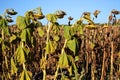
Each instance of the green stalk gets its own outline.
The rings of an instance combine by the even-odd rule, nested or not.
[[[54,80],[58,79],[57,78],[58,73],[60,66],[58,64],[57,69],[55,73],[55,77]],[[66,39],[63,47],[61,53],[62,55],[64,52],[64,50],[66,46],[68,40]]]
[[[58,75],[59,68],[60,66],[58,64],[57,69],[55,73],[55,76],[54,80],[56,80]]]
[[[51,27],[49,22],[47,30],[47,35],[46,46],[48,44],[50,35],[50,29]],[[43,76],[43,80],[46,80],[46,64],[44,65]],[[48,51],[45,52],[45,53],[45,60],[47,60],[47,54],[50,54],[46,52]]]
[[[8,60],[6,55],[6,51],[4,50],[3,46],[2,47],[2,54],[4,58],[3,62],[2,60],[2,65],[3,71],[2,69],[3,73],[5,72],[6,72],[5,69],[6,67],[7,71],[8,69]],[[2,36],[2,45],[3,45],[4,45],[4,41],[5,37],[4,32],[4,28],[2,28],[2,34],[1,32]],[[5,73],[6,78],[5,76],[6,79],[10,79],[9,75],[8,77],[9,71],[7,74]],[[4,69],[4,64],[5,66],[5,67]]]
[[[23,63],[23,70],[27,69],[25,67],[25,63]]]

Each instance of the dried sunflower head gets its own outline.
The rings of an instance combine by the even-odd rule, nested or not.
[[[120,14],[120,11],[113,9],[111,12],[111,13],[116,15]]]
[[[98,15],[101,11],[97,10],[95,10],[93,14],[95,17],[96,19]]]
[[[55,15],[59,18],[63,18],[66,14],[64,11],[60,10],[59,10],[55,12]]]
[[[74,19],[70,16],[69,15],[68,20],[72,20]]]
[[[6,9],[6,13],[10,15],[16,15],[17,13],[14,9],[10,8],[12,9]]]

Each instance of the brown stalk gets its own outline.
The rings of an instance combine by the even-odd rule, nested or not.
[[[88,73],[88,65],[89,61],[87,60],[89,60],[89,56],[87,51],[87,47],[88,39],[85,39],[85,45],[86,43],[85,49],[86,47],[85,51],[86,49],[85,53],[86,55],[86,73]],[[86,31],[86,35],[88,31],[88,30],[87,28]]]
[[[96,56],[94,51],[92,49],[92,61],[91,70],[91,74],[92,80],[95,80],[95,76],[96,66]],[[96,30],[94,28],[92,31],[91,29],[92,37],[93,40],[92,41],[93,43],[96,37]]]
[[[115,34],[116,36],[116,31],[114,35],[112,31],[111,35],[112,33],[111,38],[111,50],[110,63],[110,80],[113,80],[113,71],[114,67],[113,64],[113,60],[114,48],[114,39],[113,41]]]
[[[103,59],[102,64],[102,71],[100,80],[104,80],[104,74],[105,68],[105,64],[106,52],[104,47]]]
[[[111,50],[110,63],[111,63],[110,66],[110,80],[113,80],[113,67],[114,69],[113,64],[113,59],[114,47],[114,43],[113,45],[114,42],[112,40],[111,45]]]
[[[91,76],[92,80],[95,80],[95,73],[94,75],[95,71],[95,54],[93,50],[92,53],[92,59],[91,72]]]

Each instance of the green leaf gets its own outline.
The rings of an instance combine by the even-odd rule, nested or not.
[[[73,51],[74,55],[76,53],[76,49],[77,45],[75,44],[77,44],[75,38],[73,40],[69,40],[67,43],[67,47],[72,51]]]
[[[16,73],[17,73],[18,69],[15,64],[13,58],[11,58],[11,73],[12,75]]]
[[[22,16],[18,16],[16,20],[16,24],[19,29],[23,29],[27,27],[28,25],[27,26],[28,22],[27,24],[26,21],[27,17],[26,19]]]
[[[97,27],[96,26],[91,24],[92,25],[86,25],[85,27],[89,29],[96,29]]]
[[[84,18],[84,20],[85,20],[90,24],[94,24],[94,22],[90,19]]]
[[[75,53],[76,47],[75,39],[71,40],[69,40],[67,44],[67,47],[72,51]]]
[[[31,76],[32,78],[32,73],[26,70],[23,70],[21,74],[20,80],[32,80],[32,79]]]
[[[12,36],[10,38],[10,43],[13,41],[17,38],[16,35],[12,34]]]
[[[16,51],[15,54],[15,58],[19,64],[24,64],[22,63],[26,62],[25,55],[25,53],[22,47],[20,46],[19,46]]]
[[[23,49],[25,53],[27,57],[30,51],[29,49],[25,48],[23,48]]]
[[[30,28],[27,28],[23,30],[22,31],[20,35],[20,37],[22,41],[27,42],[29,41],[30,43],[31,39],[31,33],[32,33]]]
[[[64,35],[65,39],[70,39],[71,38],[70,29],[72,27],[66,26],[63,27],[64,31]]]
[[[69,69],[68,67],[68,70],[71,77],[73,73],[73,69],[71,65]]]
[[[23,70],[21,74],[20,80],[26,80],[24,78],[26,77],[24,77],[25,73]]]
[[[93,49],[94,49],[95,45],[93,42],[90,42],[90,48]]]
[[[10,35],[9,28],[8,27],[4,27],[2,28],[4,32],[4,35]]]
[[[7,49],[7,44],[6,46],[4,42],[2,44],[2,51],[5,51],[6,47]]]
[[[57,16],[54,14],[47,14],[46,17],[47,20],[54,23],[55,22],[57,21]]]
[[[56,41],[59,41],[60,39],[60,37],[56,35],[54,37],[53,35],[53,39]]]
[[[25,22],[27,26],[30,25],[30,16],[29,15],[24,17],[25,18]]]
[[[31,42],[31,39],[32,35],[31,37],[32,32],[31,28],[27,28],[26,31],[27,29],[27,36],[26,34],[27,39],[27,43],[28,41]]]
[[[32,74],[30,71],[25,70],[25,80],[31,80]]]
[[[60,55],[59,62],[60,68],[68,68],[69,67],[69,63],[67,53],[66,55],[65,51]]]
[[[70,28],[70,32],[71,36],[75,35],[78,29],[77,30],[77,26],[72,27]]]
[[[50,41],[50,39],[46,45],[45,49],[47,54],[51,54],[51,53],[55,52],[55,51],[57,47],[57,43],[54,41]]]
[[[54,53],[57,48],[58,45],[56,41],[50,41],[50,46],[51,52],[49,53]]]
[[[82,34],[84,33],[83,28],[84,27],[80,26],[78,27],[78,31],[81,35]]]
[[[39,36],[42,37],[43,37],[44,33],[44,31],[40,28],[42,27],[39,27],[37,28]]]
[[[78,61],[79,61],[79,56],[75,56],[75,62]]]
[[[0,27],[5,28],[3,27],[8,27],[8,23],[7,20],[2,18],[0,21]]]
[[[51,30],[52,34],[56,34],[55,35],[59,34],[60,30],[59,24],[56,22],[55,23],[51,23]]]
[[[27,30],[26,29],[22,30],[22,31],[20,35],[21,41],[22,41],[26,42],[27,40]]]

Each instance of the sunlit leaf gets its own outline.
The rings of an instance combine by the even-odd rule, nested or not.
[[[27,28],[26,31],[27,29],[27,36],[26,34],[27,40],[28,41],[30,42],[31,40],[32,35],[31,37],[32,32],[31,28]]]
[[[57,16],[54,14],[47,14],[46,17],[47,20],[51,22],[56,22],[57,20]]]
[[[65,51],[60,55],[59,62],[60,68],[65,68],[69,67],[69,63],[67,53],[66,55]]]
[[[31,29],[29,28],[27,28],[23,30],[22,31],[20,35],[21,40],[25,42],[31,41]]]
[[[16,24],[19,29],[23,29],[27,27],[28,26],[26,20],[28,18],[24,18],[23,16],[18,16],[16,19]]]
[[[66,39],[70,39],[71,38],[70,29],[72,27],[66,26],[63,27],[64,31],[64,36]]]
[[[25,57],[25,53],[22,47],[20,46],[19,46],[16,51],[15,54],[15,58],[19,64],[23,64],[26,60]]]
[[[68,67],[68,69],[70,76],[73,74],[73,69],[71,65],[69,69]]]
[[[76,35],[77,29],[78,31],[78,26],[75,26],[70,28],[70,33],[72,37],[75,33]]]
[[[76,39],[75,38],[73,39],[68,41],[67,43],[67,47],[72,51],[73,51],[74,55],[76,54],[78,47],[78,43]]]
[[[59,34],[60,28],[58,23],[56,22],[54,23],[52,23],[51,26],[51,33],[56,35]]]
[[[42,69],[46,68],[43,66],[45,66],[47,62],[45,58],[45,57],[42,56],[42,59],[40,61],[40,66],[41,64],[40,68]]]
[[[90,42],[90,45],[91,49],[94,49],[95,45],[93,42]]]
[[[26,42],[27,40],[27,30],[25,29],[23,30],[22,31],[20,35],[21,40]]]
[[[30,50],[24,47],[23,49],[26,55],[27,57],[28,55],[30,51]]]
[[[42,37],[43,37],[44,33],[44,31],[40,28],[42,27],[39,27],[37,28],[39,36]]]
[[[24,78],[26,77],[24,77],[25,73],[23,70],[21,74],[20,80],[26,80]]]
[[[60,37],[56,35],[54,37],[53,35],[53,39],[56,41],[59,41]]]
[[[3,27],[8,27],[8,23],[6,19],[2,18],[0,21],[0,27],[5,28]]]
[[[17,73],[18,69],[16,66],[15,62],[14,61],[12,57],[11,60],[11,74],[13,74]]]
[[[12,34],[12,36],[10,38],[10,42],[14,41],[17,37],[16,35]]]
[[[51,49],[50,53],[56,52],[55,51],[57,48],[57,42],[55,41],[50,41],[50,49]]]
[[[54,41],[48,41],[48,43],[46,45],[45,49],[47,54],[51,54],[51,53],[55,52],[55,51],[57,47],[57,43]]]
[[[73,40],[69,40],[67,43],[67,47],[72,51],[73,51],[75,55],[76,51],[76,42],[74,38]]]
[[[6,51],[5,50],[7,46],[3,43],[2,44],[2,51]]]
[[[79,61],[79,56],[75,56],[75,62],[78,61]]]
[[[84,27],[80,26],[78,27],[78,31],[81,35],[82,34],[84,33],[83,28]]]
[[[97,27],[96,26],[91,24],[92,25],[86,25],[85,27],[89,29],[96,29]]]
[[[21,74],[20,80],[31,80],[32,79],[31,76],[32,78],[32,73],[26,70],[23,70]]]
[[[30,71],[25,70],[25,77],[26,79],[24,80],[31,80],[32,74]]]

